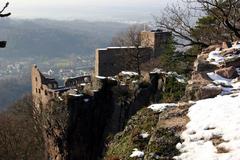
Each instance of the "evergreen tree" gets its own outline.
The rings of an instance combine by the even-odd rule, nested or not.
[[[176,48],[173,41],[173,37],[169,38],[165,46],[163,53],[161,53],[160,58],[160,67],[167,71],[171,71],[175,69],[176,65],[177,65],[174,57],[175,56],[175,52]]]

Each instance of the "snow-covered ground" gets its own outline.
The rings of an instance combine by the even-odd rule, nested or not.
[[[198,101],[189,110],[188,117],[190,118],[190,122],[186,125],[187,129],[182,133],[181,138],[185,141],[181,144],[177,144],[177,148],[183,153],[179,156],[175,157],[176,160],[239,160],[240,158],[240,108],[240,93],[236,94],[221,96],[220,95],[214,98],[207,99]],[[218,139],[220,143],[215,145],[213,143],[213,138]]]
[[[183,140],[183,142],[176,145],[177,149],[179,149],[181,153],[179,156],[173,157],[177,160],[240,160],[240,91],[240,83],[239,78],[233,79],[228,79],[223,77],[213,72],[209,72],[211,73],[207,73],[208,77],[213,81],[205,87],[221,87],[222,93],[216,97],[198,101],[190,107],[188,114],[189,120],[190,120],[186,127],[186,130],[182,133],[181,137]],[[207,60],[212,64],[219,65],[223,64],[227,61],[240,57],[240,43],[236,43],[230,48],[221,50],[217,49],[209,53]],[[239,67],[236,72],[240,73]]]

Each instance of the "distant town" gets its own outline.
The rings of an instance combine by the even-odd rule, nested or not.
[[[59,80],[63,80],[67,77],[72,77],[91,74],[90,73],[94,64],[94,56],[69,56],[69,57],[49,59],[36,60],[36,58],[24,58],[20,60],[7,60],[3,58],[0,58],[0,80],[19,77],[20,76],[26,75],[30,74],[30,69],[32,65],[36,63],[40,67],[44,74],[46,74],[50,76],[52,76]]]

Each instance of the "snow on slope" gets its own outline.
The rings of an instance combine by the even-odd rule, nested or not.
[[[207,59],[210,63],[215,65],[219,65],[223,63],[227,60],[229,60],[240,57],[240,53],[238,52],[235,53],[234,51],[240,50],[240,42],[235,42],[231,48],[227,48],[222,50],[219,50],[219,48],[214,51],[210,52]],[[233,51],[232,52],[231,54],[227,54],[225,55],[222,53],[227,52],[229,51]]]
[[[231,94],[237,92],[239,92],[240,90],[240,80],[239,82],[238,78],[234,79],[229,79],[222,77],[219,75],[213,72],[208,73],[206,74],[208,75],[210,79],[212,79],[214,84],[222,88],[222,95]]]
[[[185,141],[181,144],[178,144],[177,147],[181,152],[180,156],[175,157],[176,160],[240,160],[240,97],[239,93],[235,95],[218,96],[214,98],[197,101],[189,110],[188,117],[190,118],[190,122],[186,125],[187,129],[182,133],[181,138]],[[214,139],[220,140],[214,146]]]

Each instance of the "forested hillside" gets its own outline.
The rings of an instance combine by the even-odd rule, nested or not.
[[[0,56],[15,57],[31,56],[36,57],[36,56],[47,57],[65,56],[69,54],[76,54],[85,55],[94,54],[95,48],[100,47],[108,46],[111,39],[113,35],[127,27],[127,24],[112,22],[91,22],[79,20],[71,21],[61,21],[41,19],[33,20],[23,20],[8,19],[1,20],[0,29],[1,39],[8,40],[7,49],[0,49]]]

